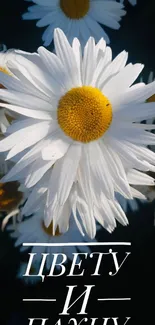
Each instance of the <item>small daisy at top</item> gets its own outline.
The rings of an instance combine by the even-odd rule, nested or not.
[[[41,211],[38,211],[33,217],[27,218],[23,221],[17,225],[15,233],[14,228],[11,224],[7,228],[8,231],[14,231],[9,234],[15,239],[16,237],[15,246],[21,246],[19,251],[23,252],[30,248],[27,246],[23,246],[22,243],[46,243],[53,244],[53,246],[33,246],[31,252],[36,254],[34,258],[34,263],[39,265],[41,261],[43,252],[48,254],[46,261],[46,268],[50,269],[53,256],[52,254],[55,253],[60,254],[58,253],[65,254],[71,261],[74,255],[71,255],[77,251],[88,253],[90,252],[89,246],[83,245],[78,246],[78,243],[86,243],[90,241],[88,236],[83,237],[77,229],[77,226],[72,216],[70,219],[70,225],[65,233],[61,233],[59,227],[56,228],[55,235],[53,235],[53,222],[50,223],[49,227],[46,228],[43,221],[43,215]],[[71,246],[65,245],[67,243],[75,243],[75,246]],[[67,258],[66,258],[64,262],[67,262]],[[59,246],[58,244],[65,244]],[[60,255],[60,261],[62,258]]]
[[[42,46],[38,50],[38,55],[26,58],[21,55],[17,55],[12,62],[8,62],[9,69],[14,72],[17,78],[1,74],[0,81],[8,89],[0,89],[0,98],[8,103],[3,106],[20,115],[20,121],[13,122],[7,129],[7,137],[0,142],[0,152],[8,151],[6,159],[10,159],[20,153],[21,157],[2,181],[19,180],[24,178],[24,185],[28,188],[38,187],[38,195],[33,199],[38,201],[40,193],[44,193],[44,217],[46,228],[53,222],[53,234],[63,223],[68,230],[69,218],[63,216],[71,216],[71,211],[80,230],[82,224],[87,234],[92,238],[96,235],[96,219],[103,227],[105,223],[112,229],[116,226],[115,218],[126,226],[127,219],[116,198],[116,191],[128,199],[141,195],[131,186],[138,185],[154,185],[154,179],[142,172],[155,171],[155,153],[148,149],[146,145],[155,143],[155,135],[148,131],[154,127],[148,124],[141,124],[140,121],[153,117],[155,110],[155,103],[146,103],[146,99],[153,95],[155,91],[155,82],[146,85],[142,83],[133,84],[143,69],[143,64],[126,64],[128,56],[126,52],[121,52],[113,61],[111,48],[107,46],[102,38],[96,46],[94,38],[90,38],[82,52],[79,41],[75,38],[71,47],[64,33],[59,29],[55,29],[54,37],[56,54],[50,52]],[[44,184],[40,189],[40,183],[44,177]]]
[[[100,25],[101,23],[105,26],[116,30],[120,28],[120,23],[121,17],[127,13],[123,10],[124,6],[116,1],[102,0],[31,0],[36,4],[29,7],[27,13],[23,14],[23,19],[29,20],[34,19],[38,19],[37,27],[46,27],[42,37],[45,46],[49,46],[53,39],[53,33],[55,28],[59,27],[65,32],[67,37],[70,42],[72,42],[73,38],[76,37],[84,44],[85,44],[89,37],[93,36],[97,42],[102,36],[109,44],[109,37]]]
[[[134,6],[137,4],[137,0],[128,0],[129,3]],[[120,0],[120,3],[123,4],[124,2],[124,0]]]

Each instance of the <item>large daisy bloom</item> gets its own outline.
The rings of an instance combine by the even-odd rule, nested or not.
[[[2,181],[25,178],[25,186],[29,188],[39,186],[44,175],[46,182],[40,191],[45,193],[44,220],[47,228],[53,220],[53,232],[55,233],[57,226],[64,222],[67,230],[69,222],[66,211],[72,211],[76,222],[81,231],[81,224],[92,239],[96,233],[96,220],[102,225],[106,224],[113,228],[116,224],[115,218],[123,224],[127,225],[127,219],[116,198],[115,193],[118,192],[126,198],[141,197],[141,194],[131,185],[154,185],[154,179],[144,173],[149,170],[155,171],[155,154],[147,148],[147,144],[155,144],[155,135],[147,131],[154,127],[148,124],[141,124],[140,121],[154,116],[155,108],[155,103],[146,103],[146,99],[155,93],[155,82],[146,85],[143,83],[133,84],[143,69],[143,64],[126,64],[128,55],[124,50],[113,61],[111,49],[107,47],[103,38],[96,46],[94,39],[90,38],[85,46],[83,56],[78,39],[74,39],[72,47],[61,30],[55,29],[55,54],[42,47],[39,48],[36,63],[34,57],[27,59],[21,55],[17,55],[13,61],[8,63],[9,68],[16,74],[16,79],[8,75],[0,74],[0,81],[7,89],[0,89],[0,98],[11,104],[2,104],[12,111],[19,113],[23,118],[13,123],[7,130],[8,136],[0,142],[0,151],[8,151],[7,160],[20,153],[22,157]],[[38,189],[38,195],[34,200],[38,200],[40,193]]]
[[[116,30],[120,28],[120,23],[121,17],[125,15],[126,12],[123,10],[124,6],[116,1],[102,0],[31,0],[36,4],[29,7],[27,13],[23,14],[23,19],[29,20],[33,19],[37,19],[38,21],[36,25],[39,27],[47,27],[42,37],[45,46],[49,46],[53,39],[53,35],[54,29],[58,27],[62,29],[66,34],[69,41],[72,42],[73,38],[77,37],[85,44],[89,37],[92,35],[97,42],[103,36],[108,44],[109,38],[105,31],[101,27],[99,23]]]
[[[33,216],[34,217],[27,218],[23,221],[17,226],[15,232],[13,225],[9,225],[6,230],[14,231],[10,233],[13,238],[16,238],[15,247],[20,246],[20,252],[26,251],[30,247],[23,246],[22,243],[52,243],[57,245],[53,246],[36,246],[32,247],[31,252],[36,254],[34,258],[34,263],[40,263],[42,258],[42,253],[46,253],[50,255],[46,258],[46,268],[50,269],[53,256],[52,253],[58,253],[56,254],[62,253],[66,255],[71,261],[73,256],[72,253],[77,251],[86,252],[90,252],[89,246],[61,246],[56,244],[62,243],[86,243],[90,240],[88,236],[83,237],[79,231],[77,231],[77,227],[75,222],[73,218],[70,219],[70,225],[66,233],[61,233],[58,226],[55,232],[55,235],[53,235],[53,223],[52,221],[47,229],[45,226],[43,220],[43,215],[41,211],[40,211]]]
[[[137,4],[137,0],[128,0],[129,3],[133,6],[135,6]],[[124,2],[124,0],[120,0],[120,3],[123,4]]]

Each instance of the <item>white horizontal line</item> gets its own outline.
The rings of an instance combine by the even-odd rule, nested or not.
[[[22,300],[25,302],[53,302],[57,300],[55,299],[34,299],[36,298],[32,299],[27,298]],[[130,298],[100,298],[96,300],[100,301],[129,301],[132,299]]]
[[[56,299],[23,299],[24,302],[51,302],[56,301]]]
[[[97,300],[100,301],[129,301],[132,299],[130,298],[102,298],[104,299],[101,298]]]
[[[73,242],[69,243],[23,243],[23,246],[37,246],[46,247],[53,246],[57,247],[57,246],[61,247],[68,246],[113,246],[131,246],[131,243],[129,242],[78,242],[72,243]]]

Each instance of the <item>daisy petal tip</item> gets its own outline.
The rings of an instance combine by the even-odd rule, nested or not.
[[[139,67],[141,68],[141,72],[144,68],[146,66],[143,64],[139,64]]]
[[[37,50],[38,53],[42,51],[44,51],[45,47],[44,49],[44,46],[39,46]]]
[[[92,239],[93,240],[95,238],[96,234],[96,229],[92,229],[92,231],[88,234],[91,240]]]
[[[49,46],[51,42],[50,41],[46,41],[42,40],[44,41],[43,45],[43,49],[44,48]]]
[[[9,154],[9,152],[5,159],[5,161],[8,161],[10,159]]]
[[[44,218],[44,221],[43,221],[46,228],[48,228],[50,225],[51,221],[49,217]]]
[[[27,13],[23,13],[25,14],[22,14],[21,18],[23,19],[21,20],[27,20]]]
[[[61,30],[63,29],[61,29],[57,27],[57,28],[54,29],[54,38],[60,35],[65,35],[63,31]]]
[[[10,151],[6,157],[5,161],[6,160],[7,161],[11,159],[11,157],[12,159],[14,155],[13,155],[11,151]]]
[[[40,20],[36,22],[36,26],[40,28],[41,27],[43,27],[41,23],[40,24]]]

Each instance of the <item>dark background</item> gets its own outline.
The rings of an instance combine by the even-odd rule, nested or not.
[[[83,284],[95,284],[96,288],[94,293],[91,298],[88,307],[89,318],[96,317],[100,318],[105,317],[132,316],[132,320],[128,324],[154,324],[154,296],[155,270],[154,266],[155,252],[154,203],[140,206],[139,211],[135,213],[129,210],[128,216],[130,224],[128,227],[119,226],[111,236],[102,229],[98,234],[97,239],[100,241],[127,241],[132,242],[131,250],[132,254],[122,269],[116,276],[112,278],[108,276],[110,263],[106,262],[102,264],[102,276],[93,278],[90,275],[94,265],[91,260],[85,261],[86,275],[82,278],[70,278],[64,277],[47,279],[43,284],[38,284],[33,287],[24,285],[23,283],[16,279],[17,270],[20,263],[20,257],[19,250],[14,248],[14,242],[9,237],[7,233],[0,233],[0,325],[27,325],[27,317],[49,317],[51,321],[46,325],[54,325],[58,319],[58,314],[62,309],[66,293],[65,285],[79,284],[79,294],[83,292]],[[129,52],[129,61],[145,63],[145,67],[143,76],[146,82],[151,70],[155,72],[155,0],[138,0],[138,5],[134,7],[127,3],[127,14],[123,19],[120,30],[116,31],[106,29],[111,39],[111,44],[114,56],[124,49]],[[6,44],[7,48],[16,48],[32,52],[36,50],[42,44],[41,37],[44,29],[35,27],[35,21],[22,21],[21,17],[30,3],[23,0],[1,0],[0,11],[0,43]],[[23,297],[39,297],[48,298],[57,297],[58,303],[49,304],[27,303],[22,303]],[[132,302],[98,303],[94,302],[95,297],[118,297],[132,297]],[[72,311],[71,316],[76,318],[75,314],[80,309],[76,308]],[[124,249],[119,248],[120,257],[124,257],[123,253]],[[63,325],[67,323],[68,319],[63,316]],[[105,251],[105,248],[101,247],[95,250]],[[118,325],[123,325],[123,317],[122,319]],[[77,319],[81,320],[84,316],[78,317]],[[103,324],[102,320],[97,325]]]

